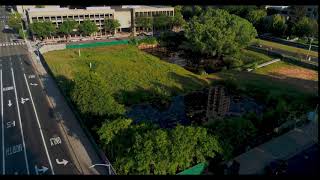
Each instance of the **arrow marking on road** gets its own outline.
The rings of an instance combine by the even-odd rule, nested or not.
[[[38,176],[40,171],[42,174],[46,172],[48,169],[47,167],[43,166],[41,167],[43,168],[38,168],[36,164],[35,167],[35,171]]]
[[[63,161],[59,161],[59,159],[56,159],[56,163],[59,164],[63,164],[64,166],[69,162],[67,160],[63,159],[61,160]]]
[[[11,100],[8,101],[8,106],[11,107],[12,105]]]
[[[36,83],[30,83],[30,85],[35,86],[39,85]]]
[[[24,104],[26,102],[24,101],[29,101],[29,98],[21,98],[21,103]]]

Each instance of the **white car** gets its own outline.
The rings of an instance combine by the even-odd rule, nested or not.
[[[6,25],[5,24],[4,29],[8,30],[6,29],[10,29],[8,25]]]

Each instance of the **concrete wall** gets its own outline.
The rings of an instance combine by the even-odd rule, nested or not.
[[[116,11],[114,15],[114,18],[118,20],[121,25],[120,28],[130,28],[131,26],[131,12],[130,10],[126,10],[124,11]]]
[[[39,50],[41,54],[51,51],[57,50],[61,50],[66,49],[66,44],[59,44],[55,45],[46,45],[42,46]]]

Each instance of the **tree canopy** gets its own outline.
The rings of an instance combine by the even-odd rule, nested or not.
[[[251,41],[257,34],[255,29],[250,22],[247,21],[247,20],[234,15],[230,15],[227,11],[219,9],[209,9],[203,13],[198,17],[193,17],[190,21],[185,30],[185,35],[190,45],[192,51],[196,51],[204,54],[221,57],[219,56],[233,55],[242,48],[248,45]]]
[[[10,13],[8,21],[8,25],[12,28],[17,32],[18,32],[18,30],[22,28],[22,19],[21,14],[20,14],[17,12],[13,12],[11,13]]]
[[[65,21],[61,24],[59,28],[59,32],[60,32],[66,35],[70,35],[73,31],[73,30],[77,28],[77,24],[78,25],[76,21],[72,20],[67,20]]]
[[[206,128],[200,127],[185,127],[179,125],[173,129],[166,129],[148,128],[144,126],[136,128],[137,125],[131,125],[128,131],[128,124],[130,121],[122,118],[121,120],[113,122],[109,125],[103,125],[99,132],[101,138],[106,141],[113,137],[113,133],[119,132],[122,129],[127,129],[126,131],[122,131],[122,141],[126,140],[128,142],[126,147],[122,147],[123,149],[113,153],[117,153],[114,165],[118,174],[157,174],[161,175],[170,174],[176,174],[176,173],[213,157],[218,153],[222,153],[223,150],[219,143],[217,138],[207,132]],[[117,140],[107,146],[118,146],[120,139]]]
[[[267,14],[266,10],[260,9],[256,9],[258,10],[253,10],[249,12],[246,18],[247,20],[253,24],[258,31],[264,30],[263,29],[263,22],[264,18],[268,15]]]
[[[82,22],[79,26],[79,31],[85,36],[91,35],[96,32],[98,31],[98,29],[95,23],[96,22],[93,22],[89,20],[84,20],[83,23]]]
[[[266,29],[270,32],[277,36],[283,36],[286,32],[288,26],[287,26],[285,17],[280,15],[281,14],[275,14],[271,16],[266,18],[265,19],[264,23],[266,24]]]
[[[148,28],[146,29],[151,29],[153,26],[153,18],[151,17],[137,17],[135,22],[137,27],[142,27],[143,29]]]
[[[293,27],[293,33],[299,37],[313,37],[317,36],[318,32],[318,24],[316,20],[311,19],[307,17],[302,17]]]
[[[153,24],[155,28],[163,28],[167,26],[171,25],[172,19],[172,18],[173,17],[169,16],[163,14],[159,14],[159,15],[153,17]]]
[[[49,21],[37,21],[30,24],[30,28],[31,32],[39,38],[44,38],[52,36],[56,31],[56,27]]]
[[[104,27],[106,31],[108,31],[114,33],[115,30],[120,27],[120,24],[118,20],[114,19],[106,19],[104,23]]]

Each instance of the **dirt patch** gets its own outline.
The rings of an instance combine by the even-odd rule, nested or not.
[[[297,68],[299,67],[294,68],[284,67],[280,67],[275,69],[269,72],[272,73],[277,73],[278,76],[276,76],[272,75],[272,76],[283,79],[287,77],[297,78],[301,79],[310,80],[314,80],[318,81],[318,73],[315,71],[303,68]]]

